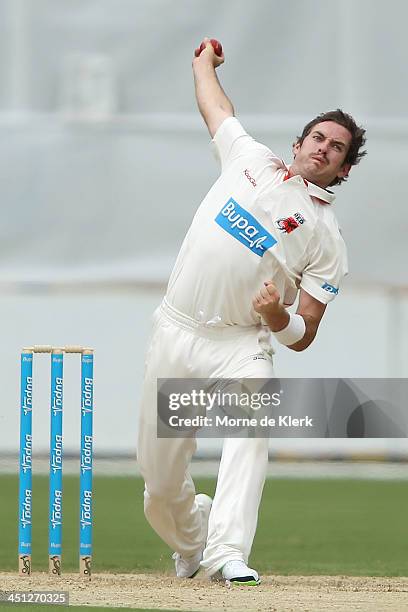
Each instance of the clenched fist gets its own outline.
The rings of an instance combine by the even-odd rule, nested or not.
[[[280,295],[273,282],[271,281],[265,281],[264,285],[258,293],[254,296],[252,303],[254,308],[257,313],[261,315],[279,313],[282,307],[280,305]]]
[[[280,302],[280,295],[276,287],[272,281],[265,281],[264,285],[252,300],[253,307],[256,312],[260,314],[272,331],[279,331],[285,327],[289,321],[289,316],[285,308]]]

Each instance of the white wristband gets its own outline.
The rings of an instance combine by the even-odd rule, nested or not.
[[[303,338],[305,334],[306,328],[305,322],[302,316],[298,314],[293,314],[289,313],[290,318],[288,324],[285,328],[281,330],[276,332],[272,332],[274,336],[278,341],[280,343],[287,346],[291,346]]]

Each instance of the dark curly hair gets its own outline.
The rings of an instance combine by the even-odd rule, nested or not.
[[[360,151],[366,141],[365,135],[366,131],[363,127],[357,125],[353,117],[339,109],[322,113],[309,122],[303,129],[301,136],[297,137],[296,144],[302,145],[305,138],[312,130],[315,125],[327,121],[332,121],[346,128],[350,133],[352,137],[344,162],[346,164],[357,165],[360,161],[368,152],[364,150]],[[337,185],[346,180],[347,177],[341,178],[336,177],[329,186]]]

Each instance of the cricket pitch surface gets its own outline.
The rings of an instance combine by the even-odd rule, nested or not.
[[[162,574],[94,574],[91,581],[85,581],[76,574],[65,574],[59,578],[50,577],[45,573],[34,573],[29,577],[21,578],[16,573],[2,572],[0,576],[1,590],[32,590],[69,591],[69,605],[145,608],[198,612],[202,611],[225,612],[284,612],[303,611],[316,612],[339,611],[349,612],[384,611],[396,612],[408,610],[408,577],[357,577],[335,576],[263,576],[261,585],[257,587],[226,587],[224,582],[211,582],[201,574],[190,580],[177,578]]]

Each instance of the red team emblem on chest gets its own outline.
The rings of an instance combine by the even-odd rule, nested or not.
[[[304,217],[298,212],[292,216],[285,218],[281,218],[275,221],[275,226],[281,231],[288,234],[295,230],[300,225],[302,225],[305,221]]]

